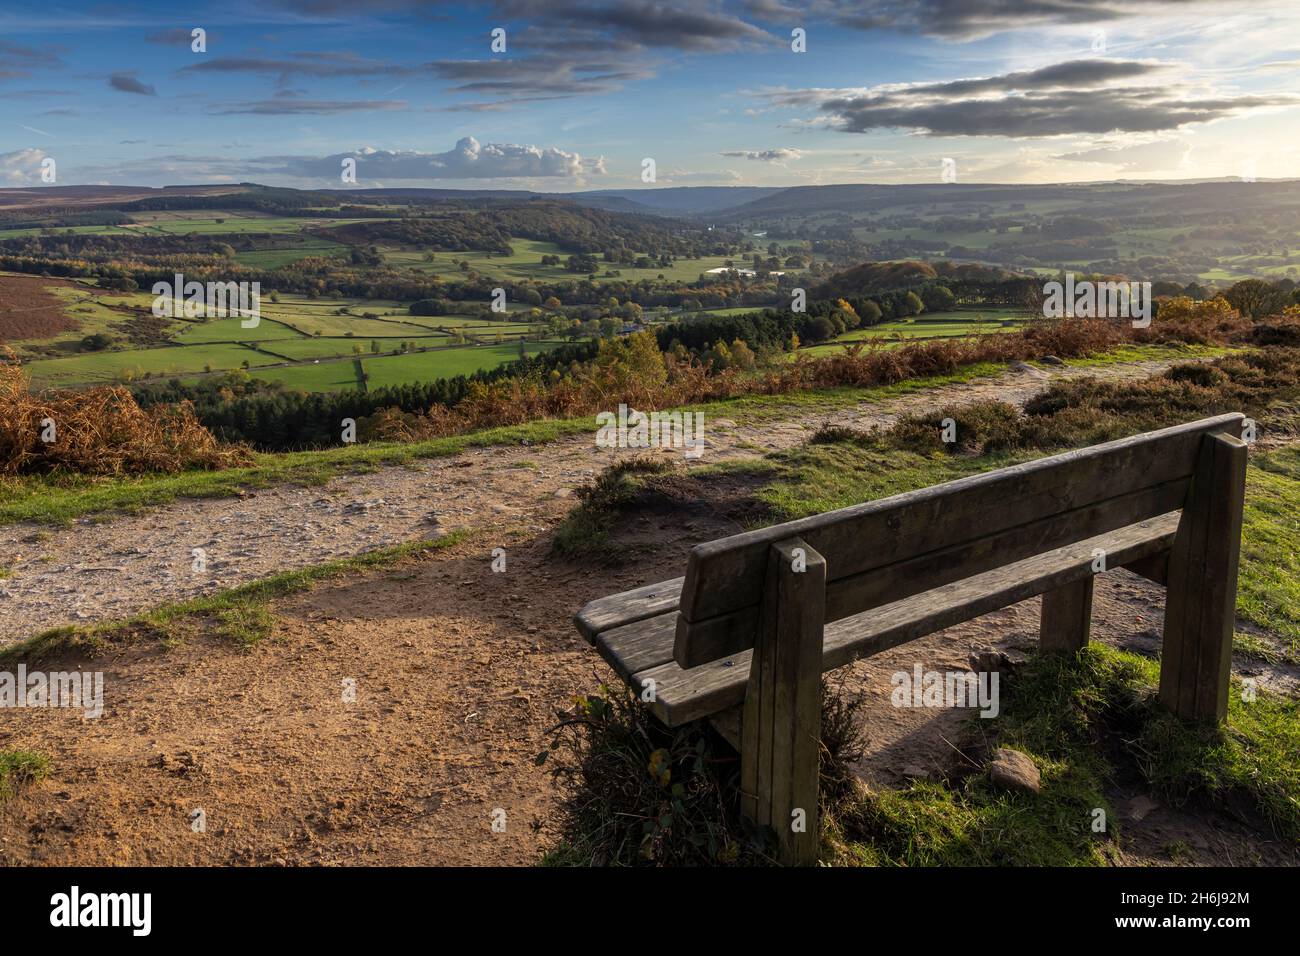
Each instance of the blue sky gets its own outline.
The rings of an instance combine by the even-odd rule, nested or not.
[[[573,189],[642,188],[642,160],[655,160],[655,185],[792,185],[849,182],[935,182],[947,158],[964,182],[1065,182],[1122,178],[1291,177],[1300,173],[1300,4],[1267,0],[861,0],[616,3],[599,0],[507,0],[476,5],[402,0],[235,0],[221,3],[53,3],[0,10],[0,186],[40,185],[42,159],[54,158],[58,184],[153,184],[246,181],[305,187],[339,187],[342,159],[356,159],[357,185]],[[806,32],[806,53],[791,50],[794,29]],[[490,49],[495,28],[505,30],[505,53]],[[206,30],[206,51],[192,50],[194,28]]]

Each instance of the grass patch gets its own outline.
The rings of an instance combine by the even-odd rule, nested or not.
[[[1294,432],[1294,404],[1300,397],[1300,351],[1277,348],[1265,353],[1234,355],[1207,365],[1178,366],[1142,382],[1115,383],[1084,380],[1055,383],[1027,403],[1025,414],[996,401],[948,407],[920,416],[904,416],[888,429],[866,432],[834,425],[822,427],[804,446],[768,456],[774,477],[755,494],[777,520],[790,520],[944,482],[1023,461],[1064,448],[1084,446],[1227,411],[1241,410],[1259,419],[1263,434]],[[1292,660],[1300,653],[1300,445],[1295,444],[1252,457],[1248,470],[1238,597],[1238,615],[1277,636],[1289,646],[1271,655]],[[1268,643],[1239,633],[1240,649],[1268,659]],[[944,443],[942,421],[950,417],[956,422],[957,442]]]
[[[222,609],[216,613],[219,634],[246,649],[252,648],[263,639],[270,636],[274,629],[274,618],[264,604],[246,604]]]
[[[1241,564],[1239,578],[1238,609],[1241,616],[1288,640],[1291,657],[1300,654],[1300,445],[1292,445],[1253,458],[1247,476],[1247,505],[1244,517]]]
[[[846,769],[861,754],[854,708],[827,684],[823,684],[822,862],[843,865],[953,866],[1094,866],[1115,862],[1120,833],[1108,795],[1116,786],[1149,791],[1167,803],[1226,812],[1287,839],[1300,837],[1300,769],[1293,758],[1300,743],[1299,703],[1263,694],[1248,703],[1235,691],[1223,729],[1183,724],[1156,702],[1157,663],[1095,643],[1076,655],[1040,654],[1003,676],[1000,716],[990,720],[973,717],[956,743],[965,757],[947,779],[896,790],[868,791]],[[738,817],[738,760],[702,722],[671,730],[660,725],[622,685],[582,698],[562,718],[536,763],[550,766],[563,795],[554,826],[560,839],[544,860],[547,865],[750,865],[771,862],[771,845]],[[1013,748],[1030,756],[1042,774],[1039,794],[1010,792],[991,785],[984,765],[995,747]],[[1106,813],[1106,831],[1093,831],[1098,808]]]
[[[317,584],[349,573],[390,565],[407,557],[449,549],[467,539],[471,531],[455,531],[431,540],[412,542],[275,575],[211,595],[163,605],[128,619],[52,629],[0,649],[0,665],[21,662],[31,664],[63,652],[78,651],[98,652],[110,646],[129,644],[147,638],[170,644],[183,639],[205,618],[214,622],[215,632],[248,649],[272,633],[274,620],[266,606],[272,600],[307,590]]]
[[[1109,836],[1092,832],[1095,809],[1104,810],[1110,837],[1117,827],[1105,793],[1120,779],[1145,787],[1166,802],[1228,812],[1289,839],[1300,837],[1300,770],[1294,756],[1300,746],[1300,703],[1263,694],[1250,703],[1233,693],[1227,724],[1221,729],[1189,725],[1166,713],[1157,702],[1158,663],[1094,643],[1077,655],[1038,655],[1003,681],[1001,716],[991,720],[972,718],[964,749],[982,756],[998,745],[1029,754],[1043,775],[1039,794],[1011,793],[992,787],[985,772],[960,772],[942,783],[917,783],[908,789],[868,793],[859,803],[840,806],[828,826],[827,843],[835,861],[848,864],[973,866],[1104,865],[1113,859]]]
[[[640,495],[655,478],[673,473],[676,469],[670,462],[641,455],[604,468],[596,477],[578,489],[579,505],[571,511],[557,529],[552,541],[552,549],[556,554],[569,558],[607,555],[611,552],[610,534],[618,513]]]
[[[44,778],[49,772],[49,759],[43,755],[34,752],[22,750],[0,750],[0,804],[12,797],[17,788],[31,782]]]

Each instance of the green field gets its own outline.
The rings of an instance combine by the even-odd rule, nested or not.
[[[464,274],[460,267],[462,261],[469,262],[469,269],[487,277],[505,280],[572,280],[586,275],[568,271],[564,266],[543,266],[540,261],[544,255],[559,255],[563,264],[571,254],[552,243],[516,238],[511,240],[512,256],[483,252],[433,252],[433,262],[426,261],[427,252],[392,248],[381,248],[385,260],[396,267],[429,276],[436,275],[447,281],[455,281]],[[629,281],[663,278],[675,282],[695,282],[705,271],[726,266],[727,256],[711,256],[697,259],[679,259],[666,269],[657,265],[643,269],[598,260],[597,276],[601,278],[617,278]],[[732,257],[734,264],[741,268],[747,267],[744,260]]]
[[[243,328],[242,323],[246,320],[236,317],[212,319],[204,321],[184,322],[181,329],[172,336],[176,342],[186,344],[197,344],[213,342],[256,342],[303,338],[300,333],[285,325],[263,316],[255,328]]]
[[[238,263],[251,267],[267,269],[276,269],[309,257],[347,257],[350,248],[343,244],[307,237],[303,237],[282,247],[236,252],[235,259]]]
[[[304,226],[321,227],[332,227],[373,220],[359,219],[322,219],[309,217],[237,216],[228,214],[209,218],[192,217],[173,219],[146,220],[142,217],[136,216],[137,225],[130,228],[168,234],[202,233],[207,234],[283,233],[299,233]]]
[[[520,357],[519,345],[515,344],[458,348],[395,356],[363,359],[363,366],[369,377],[368,384],[370,388],[398,385],[410,382],[421,382],[468,374],[516,360]],[[531,342],[526,345],[529,356],[556,346],[558,342]]]
[[[356,374],[356,362],[349,360],[327,362],[252,372],[253,377],[282,383],[290,388],[313,392],[326,392],[360,388],[361,384]]]
[[[354,355],[354,349],[359,346],[366,355],[371,354],[372,342],[378,342],[381,352],[395,351],[402,342],[413,341],[420,347],[436,347],[449,345],[448,336],[427,336],[418,338],[385,339],[331,338],[298,338],[290,340],[278,340],[264,343],[262,348],[293,361],[303,361],[313,359]]]
[[[271,364],[277,360],[240,345],[196,345],[86,353],[69,357],[30,362],[24,366],[36,388],[121,382],[127,379],[137,380],[146,374],[155,377],[166,377],[203,372],[210,368],[216,370],[239,368],[246,359],[253,366]]]
[[[883,340],[892,344],[901,344],[908,341],[959,337],[967,335],[1017,331],[1028,319],[1022,310],[994,307],[982,310],[963,310],[939,313],[906,320],[896,320],[844,333],[831,342],[800,349],[797,354],[817,357],[841,352],[846,345],[874,340]]]
[[[95,385],[174,377],[192,381],[208,373],[240,369],[246,361],[257,377],[281,381],[294,388],[321,391],[360,387],[355,362],[358,348],[376,385],[392,385],[471,373],[519,358],[519,338],[533,333],[536,325],[518,320],[531,311],[521,307],[497,319],[457,315],[410,317],[406,303],[363,299],[323,299],[284,294],[262,300],[262,316],[256,328],[244,328],[240,317],[166,321],[155,345],[131,347],[126,330],[152,308],[153,296],[146,292],[97,295],[80,288],[58,287],[54,290],[81,327],[38,342],[16,342],[34,388]],[[95,333],[109,336],[115,345],[102,351],[82,351],[81,339]],[[559,343],[528,342],[526,347],[530,355]],[[396,354],[405,343],[431,351]],[[465,341],[455,345],[454,335],[464,335]]]

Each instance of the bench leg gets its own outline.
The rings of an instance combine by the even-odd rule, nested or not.
[[[775,544],[769,552],[760,628],[756,638],[741,726],[741,780],[742,812],[757,824],[771,827],[776,834],[779,859],[787,865],[815,865],[819,847],[818,783],[820,748],[821,693],[820,688],[825,599],[826,566],[823,557],[798,538]],[[803,571],[793,570],[800,548]]]
[[[1165,706],[1183,719],[1218,722],[1226,718],[1235,612],[1238,568],[1243,517],[1247,446],[1241,439],[1221,434],[1204,438],[1169,560],[1160,681],[1160,699]]]
[[[1093,598],[1094,577],[1090,576],[1079,581],[1043,593],[1040,630],[1040,646],[1043,651],[1077,652],[1086,646],[1089,639]]]

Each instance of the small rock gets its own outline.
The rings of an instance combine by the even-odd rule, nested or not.
[[[1158,808],[1159,804],[1145,795],[1140,795],[1129,800],[1125,811],[1129,818],[1135,821],[1140,821],[1152,811]]]
[[[1012,668],[1012,660],[1003,652],[988,648],[979,648],[968,657],[969,668],[976,673],[1006,673]]]
[[[1006,748],[998,748],[994,753],[989,769],[990,781],[997,787],[1031,793],[1039,793],[1041,786],[1039,770],[1028,756],[1020,752]]]
[[[1018,361],[1011,363],[1009,367],[1012,371],[1028,374],[1038,377],[1046,377],[1046,373],[1024,362]]]
[[[1064,364],[1063,360],[1053,355],[1042,356],[1040,360],[1045,364],[1056,366],[1060,366]]]

